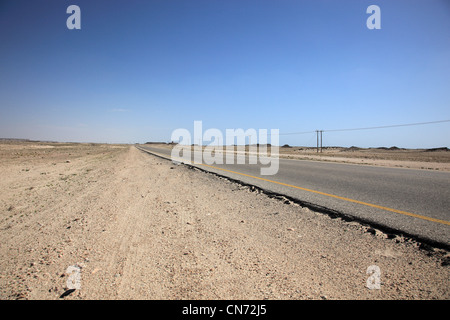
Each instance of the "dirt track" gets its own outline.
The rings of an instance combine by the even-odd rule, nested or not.
[[[280,199],[275,199],[232,182],[145,154],[131,146],[22,143],[18,144],[0,144],[1,193],[0,198],[0,299],[58,299],[66,291],[67,267],[77,265],[81,270],[81,288],[63,299],[449,299],[449,254],[441,250],[423,250],[413,241],[397,237],[390,239],[385,234],[355,223],[334,219]],[[366,288],[367,268],[373,264],[380,268],[381,289]]]

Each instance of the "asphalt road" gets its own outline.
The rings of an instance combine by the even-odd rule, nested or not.
[[[400,233],[449,248],[450,246],[450,173],[433,171],[346,164],[316,161],[279,159],[279,169],[276,175],[265,176],[260,174],[260,168],[269,166],[248,164],[248,158],[245,164],[230,164],[194,165],[202,169],[256,186],[268,191],[292,198],[315,209],[348,217],[371,224],[389,233]],[[147,145],[138,146],[157,155],[170,159],[171,150]]]

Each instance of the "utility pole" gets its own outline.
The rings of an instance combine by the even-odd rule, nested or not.
[[[316,130],[317,141],[317,145],[316,149],[318,154],[319,152],[319,143],[320,145],[320,151],[322,154],[322,136],[323,130]],[[319,142],[320,139],[320,144]],[[320,136],[319,134],[320,132]]]
[[[320,151],[322,154],[322,136],[323,130],[320,130]]]
[[[318,154],[319,150],[319,130],[316,130],[317,144],[317,148],[316,149]]]

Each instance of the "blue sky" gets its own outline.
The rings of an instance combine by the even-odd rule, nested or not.
[[[173,129],[182,128],[193,130],[194,120],[203,120],[203,128],[279,129],[281,133],[391,125],[450,119],[450,2],[446,0],[371,1],[205,0],[90,1],[74,0],[32,1],[12,0],[0,2],[0,137],[6,137],[61,141],[128,143],[169,140]],[[373,130],[324,133],[324,145],[373,147],[393,145],[412,148],[450,146],[450,122],[429,125]],[[367,6],[377,4],[381,10],[381,30],[369,30],[366,26]],[[313,134],[279,136],[281,144],[314,146],[316,142]],[[73,3],[81,8],[81,30],[68,30],[66,8]]]

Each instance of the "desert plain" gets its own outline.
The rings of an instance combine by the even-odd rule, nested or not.
[[[132,145],[77,143],[63,143],[5,140],[0,142],[0,299],[85,299],[167,299],[267,299],[271,300],[370,299],[450,299],[450,255],[446,250],[425,245],[399,235],[392,237],[367,225],[335,218],[308,209],[281,197],[273,197],[260,190],[144,153]],[[400,166],[428,170],[449,170],[449,151],[441,150],[408,152],[404,150],[324,150],[323,154],[286,147],[282,156],[311,158],[320,157],[322,161],[343,161],[376,165]],[[79,269],[80,288],[70,291],[68,269],[71,265]],[[368,286],[371,265],[380,269],[378,289]]]

